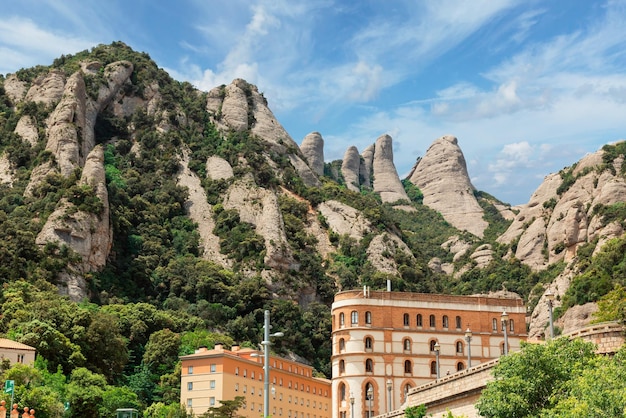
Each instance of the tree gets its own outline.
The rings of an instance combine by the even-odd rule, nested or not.
[[[510,354],[501,358],[493,373],[495,379],[487,384],[476,406],[481,416],[488,418],[510,418],[533,417],[539,416],[544,409],[548,409],[553,406],[554,396],[566,389],[566,385],[572,377],[580,375],[596,357],[594,345],[580,340],[571,340],[564,338],[559,338],[544,344],[523,344],[520,352]]]
[[[85,368],[77,368],[72,373],[67,388],[67,398],[71,406],[71,417],[96,417],[100,416],[99,412],[103,402],[103,396],[107,386],[105,377],[94,373]]]
[[[143,363],[147,365],[154,372],[161,375],[172,371],[178,359],[178,354],[180,346],[180,335],[168,329],[157,331],[150,335],[149,341],[146,345],[143,357]]]
[[[202,415],[203,418],[242,418],[242,415],[237,414],[238,409],[245,403],[245,396],[236,396],[234,400],[220,400],[220,406],[216,407],[210,407],[209,410]]]
[[[130,389],[126,387],[122,387],[108,386],[102,395],[102,403],[99,409],[100,411],[100,416],[106,417],[111,415],[119,408],[132,408],[139,409],[141,406],[137,395]]]
[[[567,383],[564,394],[557,397],[558,401],[553,409],[541,415],[546,418],[603,417],[626,417],[626,349],[622,348],[613,359],[603,356],[599,356],[593,360],[580,376],[572,376],[572,380]]]
[[[194,415],[187,413],[186,408],[178,402],[170,404],[165,404],[161,402],[157,402],[149,406],[144,412],[143,416],[146,418],[192,418]]]
[[[420,405],[418,406],[411,406],[406,408],[405,411],[405,417],[408,418],[422,418],[426,416],[426,413],[427,409],[425,405]]]

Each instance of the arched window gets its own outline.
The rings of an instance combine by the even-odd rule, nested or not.
[[[465,369],[465,366],[463,362],[458,362],[456,367],[457,371],[461,371]]]
[[[371,337],[366,337],[365,340],[365,349],[367,350],[371,350],[373,348],[372,339]]]
[[[407,383],[403,386],[402,395],[402,401],[404,404],[404,400],[405,401],[409,391],[410,391],[411,387],[411,385]]]
[[[365,388],[364,397],[365,401],[368,401],[369,399],[368,395],[367,394],[371,392],[374,395],[373,398],[375,397],[374,393],[374,389],[372,384],[371,383],[367,383]],[[368,405],[369,407],[369,404]]]
[[[416,321],[417,328],[418,327],[422,327],[423,325],[423,323],[422,314],[417,314]]]
[[[503,341],[500,345],[500,347],[501,355],[505,355],[505,346]]]
[[[354,325],[358,324],[358,312],[356,311],[352,311],[351,314],[351,324]]]
[[[437,366],[436,361],[431,361],[430,366],[430,371],[431,375],[436,375],[437,373]]]
[[[411,349],[411,340],[407,338],[403,340],[403,347],[404,351],[410,351]]]
[[[340,383],[339,388],[339,397],[341,401],[345,401],[346,399],[346,386],[344,383]]]
[[[370,311],[366,311],[365,314],[365,323],[367,324],[371,324],[372,322],[372,316]]]
[[[435,328],[436,324],[435,321],[435,317],[434,315],[430,315],[429,320],[429,324],[431,328]]]
[[[514,323],[513,319],[510,319],[509,322],[509,330],[512,334],[514,331]]]
[[[446,315],[444,315],[442,319],[442,322],[443,328],[447,328],[449,327],[449,323],[448,316]]]
[[[463,343],[461,341],[457,341],[456,346],[456,351],[458,354],[462,354],[464,351]]]
[[[403,325],[405,326],[409,326],[409,314],[407,313],[406,312],[403,316]]]
[[[339,314],[339,324],[342,328],[345,324],[345,316],[343,312]]]
[[[343,359],[339,361],[339,373],[342,374],[345,372],[345,362]]]
[[[435,346],[437,341],[435,340],[430,340],[429,345],[430,351],[433,352],[435,351]]]
[[[460,329],[462,328],[462,324],[461,317],[456,315],[455,322],[456,329]]]
[[[341,352],[345,351],[345,341],[342,337],[339,341],[339,351]]]
[[[404,372],[405,374],[409,374],[412,373],[412,364],[410,360],[405,360],[404,365]]]
[[[496,318],[493,318],[492,321],[492,330],[493,332],[497,332],[498,330],[498,322]]]
[[[367,358],[366,361],[365,366],[366,372],[373,372],[373,363],[372,359]]]

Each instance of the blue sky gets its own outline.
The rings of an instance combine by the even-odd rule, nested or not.
[[[404,176],[435,139],[448,133],[456,136],[464,153],[474,186],[512,204],[526,203],[545,175],[570,165],[605,144],[626,138],[626,1],[562,0],[452,0],[448,1],[344,0],[125,0],[24,0],[5,2],[0,20],[0,74],[39,64],[50,65],[55,57],[119,40],[139,51],[146,52],[176,79],[189,81],[204,91],[241,77],[258,86],[268,99],[272,111],[298,144],[308,132],[319,131],[325,139],[325,160],[340,159],[351,144],[361,151],[385,132],[394,138],[394,160],[400,176]]]

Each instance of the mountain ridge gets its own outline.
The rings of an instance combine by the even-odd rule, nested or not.
[[[555,289],[565,305],[575,298],[569,288],[585,270],[580,266],[613,240],[623,239],[623,216],[616,206],[626,201],[622,145],[608,146],[571,167],[548,176],[527,204],[514,208],[473,187],[458,140],[450,134],[436,139],[405,180],[400,179],[393,162],[392,137],[383,134],[361,152],[350,146],[342,160],[325,162],[322,133],[312,132],[298,145],[278,122],[258,88],[241,79],[203,93],[187,83],[175,82],[145,54],[137,53],[119,42],[57,59],[52,66],[24,70],[2,79],[2,147],[0,151],[2,222],[7,231],[20,223],[30,238],[18,240],[7,232],[4,236],[5,282],[43,277],[76,301],[87,300],[104,304],[113,297],[195,310],[209,303],[221,303],[228,316],[214,327],[244,340],[253,339],[242,321],[251,321],[262,305],[287,301],[305,309],[318,303],[329,305],[336,290],[363,287],[385,288],[390,279],[395,290],[470,294],[500,291],[517,292],[529,302],[531,336],[541,336],[546,326],[545,291]],[[211,297],[237,285],[239,296],[252,295],[248,306]],[[592,303],[611,290],[604,285]]]

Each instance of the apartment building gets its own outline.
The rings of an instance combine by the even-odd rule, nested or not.
[[[221,400],[233,400],[237,396],[245,396],[245,405],[236,413],[249,418],[257,418],[263,415],[264,387],[263,352],[235,346],[229,350],[219,343],[213,349],[199,348],[194,354],[182,356],[181,391],[181,404],[185,405],[188,411],[198,415],[207,411],[212,407],[218,407]],[[270,378],[269,413],[274,418],[331,418],[331,380],[314,377],[312,367],[290,360],[270,355]]]
[[[400,408],[410,389],[445,375],[466,369],[471,361],[471,367],[498,357],[506,351],[519,351],[521,341],[526,340],[526,309],[521,298],[515,294],[503,292],[498,296],[456,296],[383,291],[374,291],[364,288],[340,292],[336,295],[332,307],[332,414],[334,418],[367,418]]]

